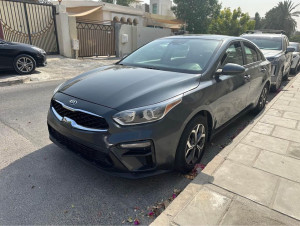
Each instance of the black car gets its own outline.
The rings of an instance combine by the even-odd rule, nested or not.
[[[290,71],[293,57],[293,53],[295,49],[291,46],[289,46],[289,40],[287,36],[283,34],[275,34],[257,33],[253,34],[246,34],[241,36],[251,41],[257,45],[263,53],[266,58],[272,63],[271,78],[272,91],[277,91],[280,87],[283,79],[284,80],[288,78]]]
[[[36,67],[43,66],[47,65],[46,58],[46,52],[39,48],[31,45],[19,43],[9,42],[0,39],[0,70],[14,70],[20,74],[29,74],[35,71]]]
[[[206,35],[200,36],[195,35],[163,38],[152,42],[139,49],[115,65],[101,67],[81,75],[64,83],[57,87],[52,98],[48,116],[48,127],[51,140],[58,145],[79,154],[109,172],[119,175],[137,177],[150,175],[175,169],[182,172],[190,171],[202,157],[207,143],[214,135],[242,113],[251,110],[258,112],[265,108],[267,94],[270,86],[270,72],[271,66],[257,47],[246,39],[234,37]]]

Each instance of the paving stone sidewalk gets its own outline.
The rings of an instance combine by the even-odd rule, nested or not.
[[[13,71],[0,71],[0,87],[31,82],[45,81],[56,80],[69,79],[74,77],[80,74],[99,67],[106,65],[113,64],[119,60],[113,57],[96,57],[73,59],[68,58],[58,55],[48,55],[47,58],[48,65],[45,67],[41,67],[37,68],[33,74],[27,75],[20,75]]]
[[[230,145],[220,152],[196,178],[151,225],[300,225],[300,73],[269,103],[264,111],[240,134],[236,137]]]

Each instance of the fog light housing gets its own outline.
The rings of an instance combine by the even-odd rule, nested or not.
[[[124,143],[115,146],[115,147],[111,148],[111,150],[114,154],[125,167],[131,172],[141,172],[154,170],[156,166],[155,151],[153,142],[150,140],[146,140],[144,141],[140,141]]]
[[[132,143],[125,143],[120,145],[121,148],[128,149],[133,149],[144,148],[149,147],[151,146],[151,142],[149,141],[142,141],[144,142]]]

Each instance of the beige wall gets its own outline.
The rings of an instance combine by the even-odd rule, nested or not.
[[[164,29],[145,27],[140,26],[138,27],[137,28],[137,48],[138,48],[156,39],[163,37],[171,36],[172,34],[171,29]]]
[[[104,11],[97,10],[97,11],[87,15],[86,16],[78,17],[76,18],[81,19],[93,21],[97,21],[101,22],[107,19],[102,18],[104,17],[103,12]]]
[[[60,54],[67,57],[74,58],[75,56],[75,52],[72,47],[72,39],[77,39],[76,18],[68,15],[68,13],[66,13],[66,9],[64,5],[56,5],[57,9],[55,10],[59,13],[56,16],[57,28],[58,38],[60,50]]]
[[[148,43],[156,39],[164,37],[171,36],[172,34],[171,29],[167,29],[151,28],[140,26],[122,25],[120,30],[119,37],[119,43],[118,41],[119,49],[119,56],[122,57],[129,54],[135,50]],[[122,37],[123,33],[128,35],[128,43],[122,43]]]

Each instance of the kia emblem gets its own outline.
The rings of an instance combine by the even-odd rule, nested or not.
[[[77,100],[75,100],[73,99],[68,102],[72,105],[76,105],[77,104]]]

